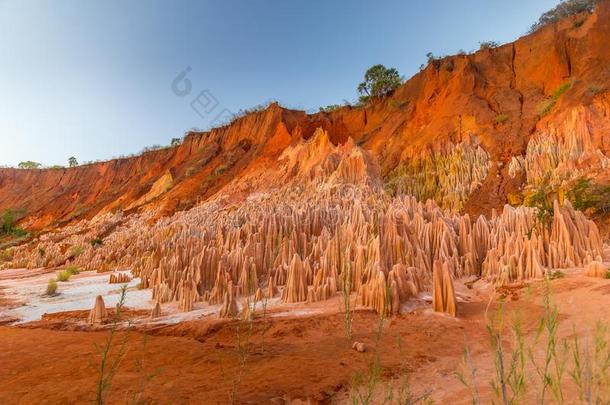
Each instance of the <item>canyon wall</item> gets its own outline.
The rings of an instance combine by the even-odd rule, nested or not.
[[[190,133],[180,146],[145,153],[140,156],[71,168],[34,170],[0,169],[0,211],[16,209],[24,213],[19,224],[31,230],[47,230],[101,214],[151,212],[151,220],[193,207],[198,203],[222,195],[230,201],[238,201],[255,192],[267,191],[278,185],[265,179],[265,172],[273,172],[287,149],[313,136],[318,127],[326,131],[332,146],[352,142],[367,152],[376,162],[379,177],[390,193],[407,192],[422,199],[433,198],[442,207],[475,214],[490,214],[493,208],[501,209],[508,197],[538,184],[547,173],[558,183],[569,181],[575,174],[595,176],[600,182],[607,182],[607,157],[610,152],[610,36],[610,5],[604,1],[593,15],[575,17],[543,28],[512,43],[472,53],[435,59],[389,96],[366,107],[347,107],[311,115],[286,109],[274,104],[265,110],[247,115],[226,126],[204,133]]]

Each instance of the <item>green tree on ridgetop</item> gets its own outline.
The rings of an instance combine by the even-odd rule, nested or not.
[[[402,84],[402,80],[396,68],[387,68],[383,65],[379,64],[373,66],[366,71],[363,82],[359,84],[358,91],[361,95],[359,100],[364,103],[368,102],[372,98],[379,98],[384,96]]]
[[[18,167],[21,169],[37,169],[41,167],[42,166],[40,163],[32,161],[23,161],[18,164]]]

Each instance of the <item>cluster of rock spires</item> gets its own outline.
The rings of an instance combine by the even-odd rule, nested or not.
[[[509,175],[514,178],[523,172],[526,179],[526,186],[535,189],[543,185],[553,188],[561,187],[578,178],[593,176],[610,168],[610,159],[596,146],[602,142],[596,141],[586,118],[587,111],[582,109],[575,109],[570,112],[560,126],[551,125],[547,131],[535,134],[528,143],[525,156],[513,156],[509,164]]]
[[[488,155],[482,147],[473,143],[464,141],[458,144],[446,143],[434,150],[426,149],[419,154],[398,165],[388,176],[387,187],[393,194],[407,194],[415,196],[420,201],[434,199],[441,207],[458,211],[463,208],[464,202],[481,184],[487,176],[491,165],[491,161]]]
[[[200,302],[219,306],[219,317],[238,317],[241,296],[241,317],[250,317],[250,304],[262,299],[275,299],[285,303],[309,303],[327,300],[341,294],[357,294],[359,304],[388,315],[398,313],[403,302],[424,292],[433,292],[433,309],[455,315],[457,308],[453,280],[473,276],[504,283],[543,277],[547,269],[587,265],[602,256],[602,242],[596,225],[566,202],[561,205],[555,202],[553,224],[549,227],[539,225],[534,208],[505,206],[501,214],[494,212],[489,219],[482,216],[475,219],[441,208],[432,200],[422,202],[399,191],[392,197],[382,189],[377,169],[367,153],[350,141],[338,146],[333,145],[322,130],[310,139],[293,145],[279,157],[285,170],[276,176],[285,184],[265,193],[252,194],[246,199],[233,204],[224,196],[151,223],[146,214],[123,217],[107,214],[90,222],[66,228],[69,236],[56,243],[50,238],[38,240],[36,247],[47,252],[60,252],[66,243],[83,246],[83,253],[68,259],[86,270],[129,269],[141,279],[140,288],[150,288],[156,304],[150,317],[158,317],[163,303],[176,302],[181,311],[190,311]],[[455,209],[460,196],[475,186],[485,176],[489,163],[482,148],[459,145],[449,149],[449,158],[434,157],[434,165],[448,168],[435,182],[422,181],[426,188],[438,183],[457,189],[448,206]],[[48,263],[31,246],[17,250],[13,259],[30,267]],[[108,228],[114,229],[101,244],[88,244],[86,240]],[[109,277],[111,282],[128,281],[121,274]],[[92,229],[87,233],[77,232],[81,229]]]

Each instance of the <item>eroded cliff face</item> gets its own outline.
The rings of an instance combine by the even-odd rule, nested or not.
[[[288,180],[276,175],[303,140],[328,141],[328,150],[350,143],[367,155],[362,159],[374,161],[374,171],[367,178],[392,192],[407,192],[421,199],[432,198],[442,207],[473,214],[490,214],[492,208],[501,208],[509,196],[535,185],[547,174],[560,183],[576,175],[592,175],[606,182],[607,157],[610,153],[610,37],[610,5],[606,2],[582,24],[574,24],[584,16],[574,17],[497,48],[435,60],[387,98],[364,108],[345,107],[335,111],[310,115],[272,105],[267,110],[246,116],[225,127],[206,133],[192,133],[177,147],[146,153],[140,156],[66,169],[25,170],[0,169],[0,211],[11,208],[23,210],[22,227],[47,230],[82,219],[90,219],[99,214],[149,213],[150,222],[216,197],[238,203],[254,193],[270,192]],[[360,158],[352,157],[350,162],[338,162],[341,153],[337,152],[325,168],[312,161],[308,176],[336,171],[337,167],[359,164]],[[326,132],[325,139],[314,139],[318,128]],[[300,158],[293,162],[293,168],[306,163]],[[356,167],[344,172],[352,175]]]

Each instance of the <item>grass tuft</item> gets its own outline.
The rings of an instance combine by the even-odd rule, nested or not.
[[[45,295],[50,296],[56,295],[58,287],[57,282],[55,279],[49,279],[46,290]]]
[[[64,269],[64,270],[59,271],[57,274],[57,281],[64,282],[68,282],[72,275],[73,274],[69,271]]]
[[[550,98],[544,101],[538,105],[538,113],[540,117],[543,117],[549,113],[550,113],[553,108],[563,93],[571,87],[572,83],[573,82],[569,81],[562,84],[553,94]]]

